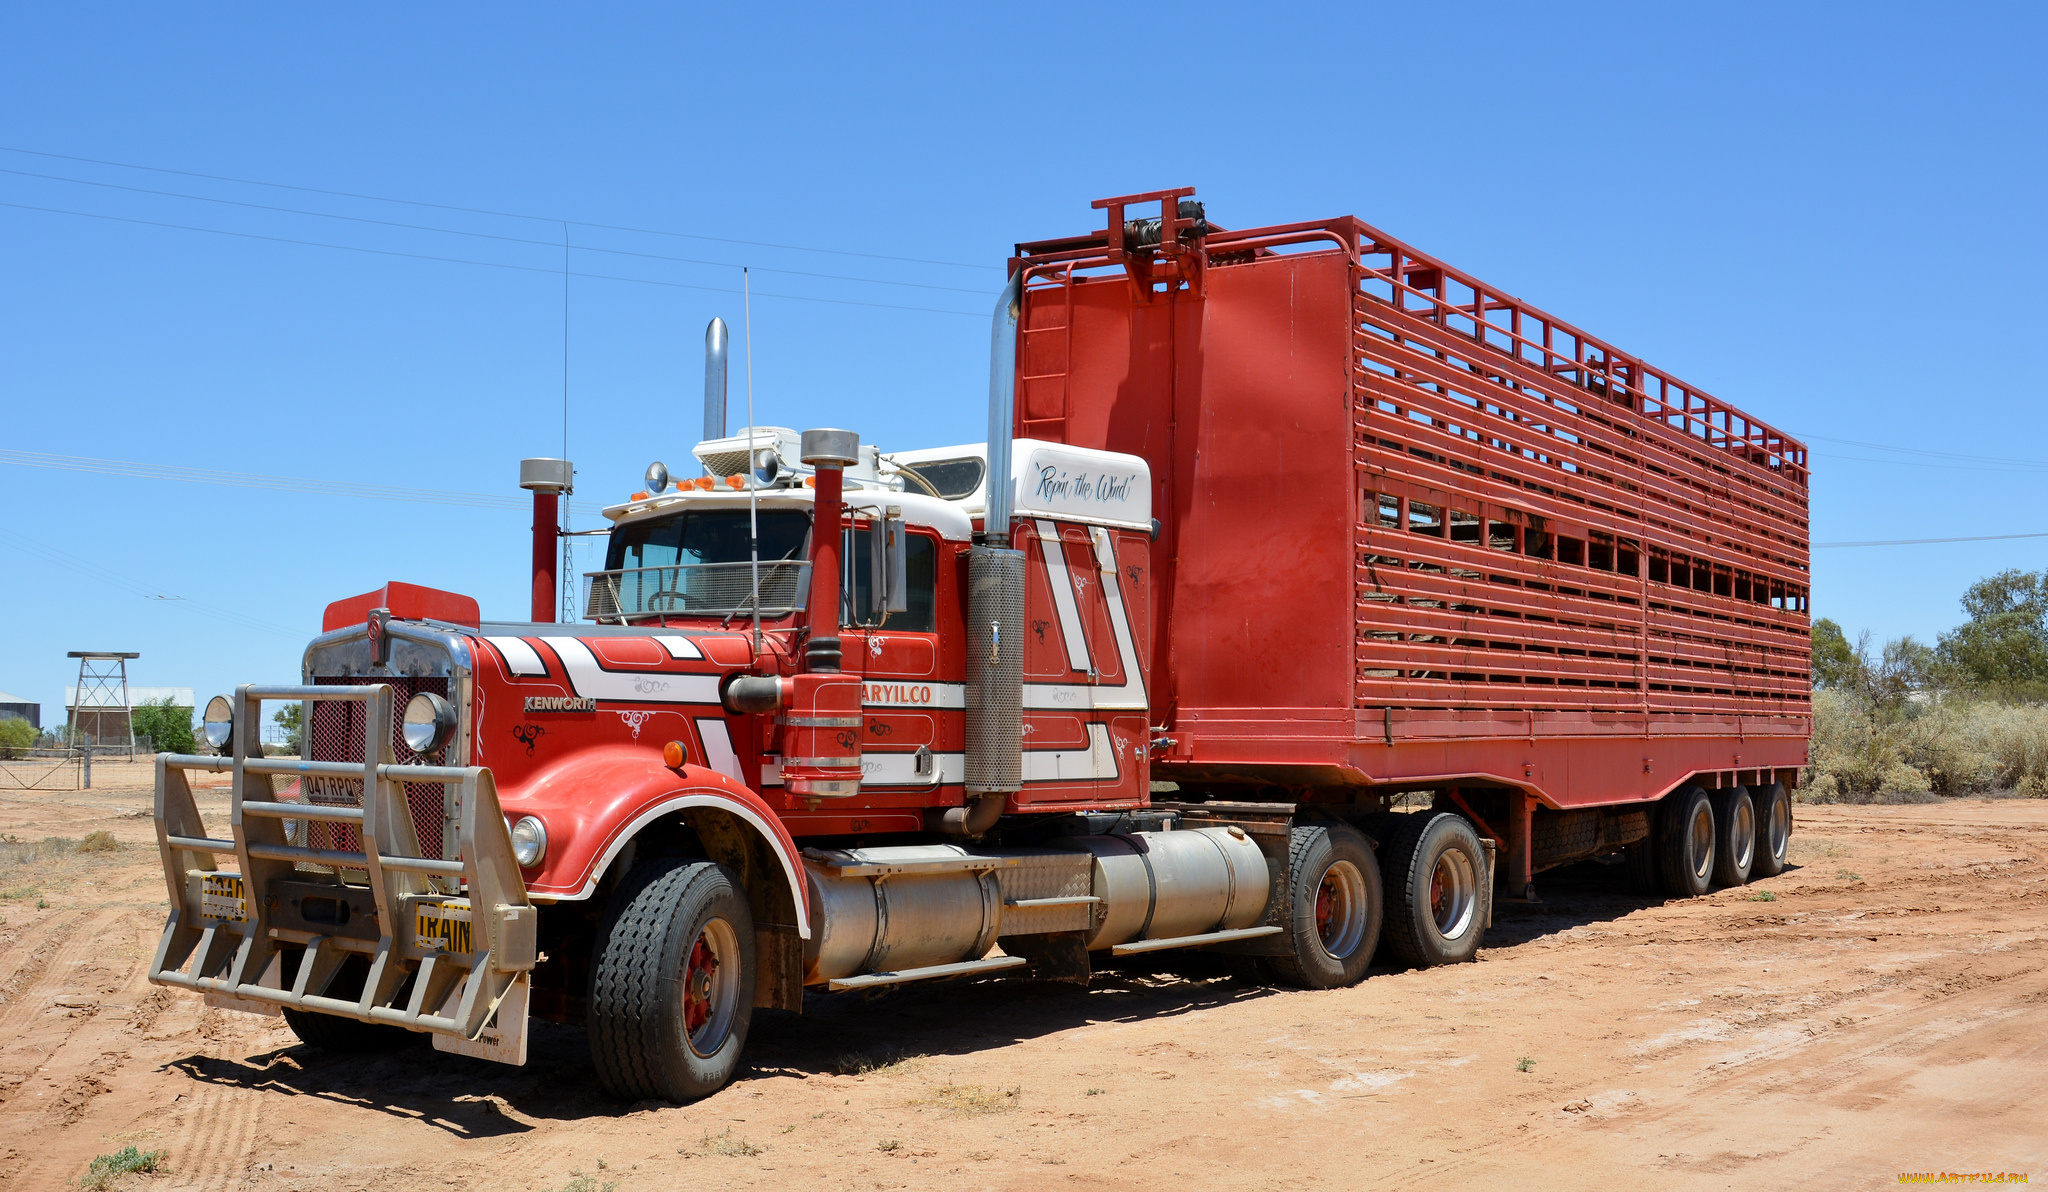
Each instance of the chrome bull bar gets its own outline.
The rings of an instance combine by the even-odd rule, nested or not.
[[[287,1007],[429,1032],[437,1048],[515,1064],[524,1064],[530,971],[537,960],[537,911],[528,898],[489,769],[395,764],[391,742],[393,694],[388,683],[356,686],[243,686],[237,689],[232,757],[158,754],[155,775],[155,827],[172,911],[147,976],[152,984],[199,991],[211,1005],[268,1015]],[[350,701],[365,704],[363,763],[261,757],[261,711],[264,700]],[[459,860],[423,857],[404,790],[407,783],[443,783],[455,789]],[[230,839],[208,835],[186,776],[191,772],[232,773]],[[364,795],[358,808],[279,799],[274,778],[360,779]],[[359,832],[361,851],[316,848],[290,843],[287,820],[343,822]],[[365,956],[368,968],[357,997],[330,996],[330,987],[352,956]],[[218,870],[215,859],[230,853],[237,869]]]

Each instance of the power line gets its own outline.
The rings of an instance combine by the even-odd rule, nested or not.
[[[0,463],[46,469],[241,488],[488,509],[523,510],[531,507],[525,499],[514,496],[411,488],[204,469],[170,465],[55,454],[0,448]],[[577,512],[596,513],[603,508],[602,503],[575,503]]]
[[[0,167],[0,173],[156,196],[211,203],[274,213],[298,215],[406,230],[450,235],[553,248],[555,242],[500,234],[411,223],[257,203],[18,170]],[[937,285],[755,266],[763,272],[840,281],[982,295],[983,289]],[[588,245],[578,247],[578,251],[721,268],[742,268],[741,263],[717,261]]]
[[[2048,468],[2048,461],[2018,459],[1939,451],[1929,449],[1903,447],[1836,438],[1822,435],[1807,435],[1802,438],[1864,448],[1959,460],[2021,465],[2031,467]]]
[[[906,257],[730,238],[666,230],[607,224],[422,201],[331,190],[84,157],[0,145],[0,152],[5,152],[135,170],[338,197],[549,223],[566,222],[584,227],[767,248],[971,269],[996,269],[993,265]]]
[[[1815,453],[1819,458],[1871,463],[1889,466],[1906,466],[1975,472],[1997,472],[2019,474],[2037,474],[2048,471],[2048,464],[2028,466],[1999,466],[1988,464],[1942,463],[1924,460],[1882,459],[1840,454],[1831,451]]]
[[[411,259],[544,274],[557,277],[561,271],[557,269],[338,244],[93,213],[0,201],[2,207],[272,242]],[[979,319],[985,317],[982,313],[777,293],[763,296],[807,302],[965,316]],[[738,294],[736,289],[652,279],[578,272],[571,276],[715,293]]]
[[[1810,544],[1813,549],[1832,548],[1898,546],[2039,538],[2048,538],[2048,532],[2035,533],[1900,540],[1885,540],[1815,543]]]
[[[44,561],[85,575],[97,581],[151,601],[168,604],[232,624],[276,634],[296,640],[304,640],[305,634],[249,617],[236,611],[186,597],[165,595],[133,582],[123,574],[52,549],[24,536],[0,529],[0,537]]]

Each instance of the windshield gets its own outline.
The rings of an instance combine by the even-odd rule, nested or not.
[[[674,614],[730,615],[754,608],[755,570],[751,563],[749,513],[743,509],[683,512],[622,526],[611,532],[605,571],[591,575],[585,601],[586,615],[594,620],[622,622],[630,618]],[[780,509],[759,511],[759,605],[763,614],[778,615],[802,607],[808,591],[808,564],[805,555],[811,516],[807,510]]]
[[[605,570],[749,562],[749,515],[746,510],[690,511],[634,523],[615,529],[611,534]],[[760,558],[764,563],[802,558],[810,523],[808,512],[784,509],[759,511]]]

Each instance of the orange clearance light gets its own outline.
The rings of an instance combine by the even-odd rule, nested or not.
[[[737,490],[745,487],[745,476],[738,474],[725,477],[725,482],[729,488]]]
[[[643,490],[633,493],[629,499],[633,501],[637,501],[647,499],[651,494],[647,491]]]
[[[711,491],[715,486],[715,480],[711,477],[706,476],[696,478],[691,482],[696,489],[703,491]]]
[[[809,476],[805,477],[803,482],[805,487],[810,488],[815,488],[815,477]]]
[[[687,755],[685,744],[678,740],[671,740],[663,748],[663,754],[664,764],[671,769],[680,769],[685,763]]]

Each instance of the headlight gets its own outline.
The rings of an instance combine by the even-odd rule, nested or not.
[[[457,723],[456,711],[448,701],[436,694],[423,692],[413,696],[406,706],[403,721],[403,739],[410,750],[423,755],[436,753],[453,737]]]
[[[211,747],[217,750],[226,748],[232,739],[233,731],[233,705],[228,697],[217,695],[210,700],[205,711],[202,724],[202,734]]]
[[[515,823],[510,832],[515,858],[523,870],[537,867],[545,856],[547,844],[547,834],[544,824],[537,817],[525,816]]]

